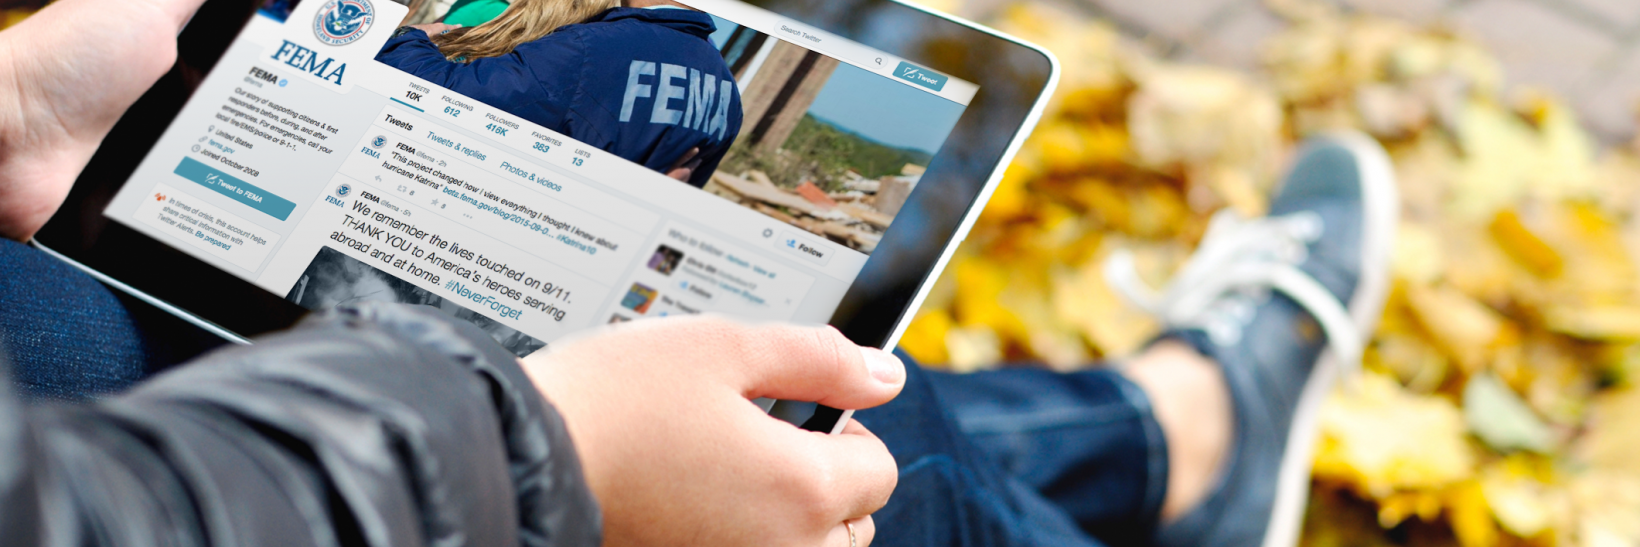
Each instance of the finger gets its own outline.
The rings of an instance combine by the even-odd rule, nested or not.
[[[781,431],[767,432],[768,436],[793,449],[799,460],[792,463],[795,467],[808,470],[815,480],[809,484],[816,494],[809,500],[812,507],[825,517],[824,521],[837,522],[869,516],[885,506],[897,483],[899,470],[892,455],[881,440],[852,419],[838,436],[802,431],[787,426]]]
[[[700,152],[700,147],[693,147],[675,161],[670,170],[687,169],[692,169],[695,161]]]
[[[127,2],[110,2],[95,0],[64,0],[50,3],[31,19],[37,22],[47,20],[52,16],[58,16],[78,21],[89,21],[91,25],[113,21],[108,17],[111,9],[119,13],[121,22],[138,22],[165,29],[167,36],[174,37],[181,32],[183,26],[203,4],[204,0],[131,0]],[[73,33],[58,33],[65,36]]]
[[[897,484],[899,471],[897,462],[884,443],[857,420],[850,419],[839,434],[834,436],[816,436],[833,451],[831,455],[852,467],[843,468],[848,479],[844,487],[853,488],[856,493],[854,504],[847,509],[846,517],[866,517],[885,507]],[[824,455],[827,448],[820,448]]]
[[[858,519],[854,519],[838,525],[829,531],[822,545],[826,547],[867,547],[873,540],[875,536],[875,529],[874,520],[869,516]],[[852,527],[853,535],[853,541],[850,540],[850,527]]]
[[[857,346],[832,327],[805,327],[773,325],[752,328],[743,334],[745,349],[751,353],[741,367],[736,367],[741,373],[740,385],[748,398],[764,397],[818,403],[836,408],[854,410],[875,407],[892,400],[899,392],[905,382],[905,370],[898,358],[882,350]]]
[[[687,168],[679,168],[671,170],[667,174],[668,177],[679,181],[687,182],[693,175],[693,169]]]
[[[182,27],[188,21],[204,2],[204,0],[141,0],[152,5],[164,13],[167,19],[175,24],[176,31],[171,34],[179,34]]]

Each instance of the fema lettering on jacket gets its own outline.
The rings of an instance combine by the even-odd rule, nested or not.
[[[730,110],[738,91],[733,81],[726,79],[720,81],[715,75],[679,65],[638,60],[634,60],[629,67],[629,73],[619,120],[622,124],[632,121],[635,115],[642,119],[644,114],[639,110],[639,99],[652,99],[647,122],[657,124],[678,125],[705,133],[720,141],[724,139],[729,124]],[[683,108],[679,109],[673,102],[683,98]]]

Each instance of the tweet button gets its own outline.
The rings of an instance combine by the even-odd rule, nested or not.
[[[895,77],[934,91],[941,91],[948,82],[950,77],[935,73],[921,67],[902,61],[894,71]]]
[[[193,159],[185,157],[174,172],[178,176],[198,184],[247,206],[257,211],[282,221],[287,220],[295,207],[294,203],[251,184]]]

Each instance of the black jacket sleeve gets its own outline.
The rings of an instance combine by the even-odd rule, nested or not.
[[[88,405],[22,405],[6,381],[0,384],[0,543],[11,545],[278,546],[282,547],[359,545],[406,547],[504,546],[559,547],[595,546],[601,542],[601,514],[581,475],[580,463],[561,419],[534,388],[512,356],[476,328],[410,307],[364,304],[315,317],[293,331],[261,340],[257,345],[219,351],[115,398]]]

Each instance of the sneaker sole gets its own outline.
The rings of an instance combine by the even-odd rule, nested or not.
[[[1364,342],[1368,342],[1382,313],[1389,286],[1390,260],[1399,218],[1399,200],[1392,165],[1386,153],[1375,141],[1359,133],[1348,132],[1323,135],[1354,153],[1360,174],[1363,201],[1362,270],[1357,288],[1348,306],[1351,317],[1360,329]],[[1293,418],[1279,471],[1271,517],[1266,529],[1263,547],[1294,547],[1298,542],[1309,494],[1313,459],[1320,432],[1320,410],[1338,376],[1340,364],[1331,349],[1324,351],[1318,359],[1315,370],[1301,392]]]

